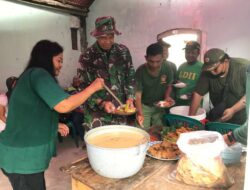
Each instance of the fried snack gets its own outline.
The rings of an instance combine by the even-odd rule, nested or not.
[[[174,101],[170,100],[166,100],[168,101],[165,101],[164,105],[165,107],[169,107],[173,105],[174,103]]]
[[[180,151],[175,143],[167,142],[163,141],[163,142],[156,144],[152,145],[148,150],[148,154],[149,152],[153,157],[161,159],[175,159],[176,157],[180,155]]]
[[[158,107],[167,108],[172,106],[172,104],[173,106],[175,102],[172,100],[169,100],[165,101],[160,101],[156,104]]]
[[[195,129],[183,126],[179,128],[172,132],[168,132],[167,134],[163,136],[163,139],[164,141],[177,142],[178,139],[181,133],[185,133],[187,132],[194,131]]]

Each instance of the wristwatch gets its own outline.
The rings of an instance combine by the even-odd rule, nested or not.
[[[234,136],[232,131],[231,130],[228,134],[227,132],[227,137],[230,143],[235,143],[236,141],[235,137]]]

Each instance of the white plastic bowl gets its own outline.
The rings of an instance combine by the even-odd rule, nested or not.
[[[143,165],[148,147],[148,143],[150,138],[148,133],[141,129],[124,125],[110,125],[108,126],[104,126],[93,129],[87,132],[84,138],[86,143],[88,157],[91,166],[95,172],[102,176],[110,178],[115,178],[117,179],[129,177],[135,174],[140,170]],[[133,132],[143,134],[144,138],[145,136],[146,141],[141,144],[132,147],[124,148],[108,148],[100,147],[93,145],[89,143],[88,139],[95,136],[99,134],[113,134],[117,132]]]
[[[188,115],[189,111],[189,106],[174,106],[176,107],[172,107],[170,110],[170,113],[173,114],[180,115],[195,119],[199,121],[200,121],[206,118],[206,110],[202,108],[199,108],[196,115],[194,116],[190,116]]]
[[[239,163],[240,161],[241,156],[242,152],[242,147],[240,143],[235,143],[235,144],[229,147],[228,147],[222,151],[221,155],[223,160],[225,164],[230,164]]]

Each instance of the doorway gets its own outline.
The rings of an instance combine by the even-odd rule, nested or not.
[[[205,39],[204,35],[201,31],[201,30],[196,29],[184,28],[177,28],[179,29],[174,29],[168,30],[157,35],[157,40],[161,39],[171,45],[169,49],[169,55],[168,60],[176,64],[177,68],[183,63],[186,62],[185,56],[185,52],[183,49],[188,41],[196,41],[200,43],[201,47],[201,52],[199,57],[198,58],[201,62],[203,55],[203,50]]]

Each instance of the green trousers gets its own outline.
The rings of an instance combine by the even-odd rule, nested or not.
[[[143,114],[144,116],[144,120],[143,124],[145,128],[144,129],[144,130],[148,130],[151,126],[163,126],[164,124],[163,117],[166,112],[164,108],[158,108],[154,106],[148,106],[143,104],[142,107]],[[137,127],[139,127],[139,125],[140,124],[136,123]]]

